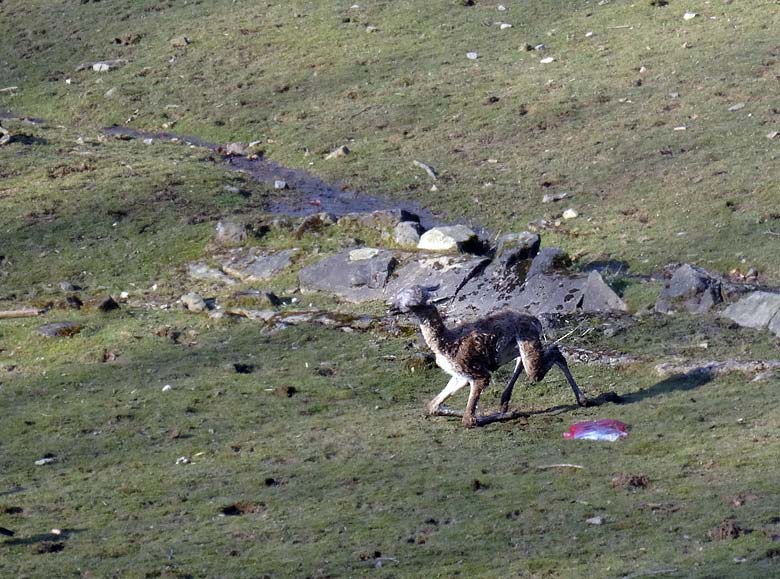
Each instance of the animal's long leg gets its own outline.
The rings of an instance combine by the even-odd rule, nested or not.
[[[545,348],[542,358],[542,371],[537,381],[541,380],[554,365],[558,367],[563,373],[572,389],[577,401],[580,406],[588,406],[588,398],[582,393],[569,369],[565,358],[556,345],[552,345]]]
[[[489,377],[470,379],[471,390],[465,411],[463,417],[463,425],[469,428],[472,428],[478,425],[478,420],[476,414],[477,405],[481,394],[487,387],[489,384]]]
[[[440,408],[443,402],[459,390],[468,384],[468,380],[464,377],[457,376],[453,376],[443,390],[433,399],[426,405],[426,410],[427,414],[432,415],[462,416],[462,413],[452,410]]]
[[[501,396],[500,409],[502,413],[507,413],[514,386],[517,380],[523,371],[523,365],[521,356],[518,356],[514,372]]]

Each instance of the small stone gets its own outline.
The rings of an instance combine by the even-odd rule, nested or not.
[[[697,13],[691,12],[686,12],[683,17],[684,20],[688,21],[693,19],[697,17],[698,15]]]
[[[166,384],[162,389],[162,392],[167,392],[172,390],[172,386],[170,384]]]
[[[287,185],[286,181],[282,180],[275,180],[274,183],[274,188],[278,190],[282,190],[287,189]]]
[[[542,203],[546,203],[545,204],[558,201],[565,199],[569,197],[569,192],[561,192],[557,193],[545,194],[542,199]]]
[[[424,229],[418,222],[410,221],[404,221],[397,224],[393,231],[393,239],[398,246],[405,248],[416,248],[420,240],[420,236],[424,233]]]
[[[730,112],[734,112],[738,111],[742,109],[747,105],[743,102],[739,102],[729,107],[728,109]]]
[[[245,146],[241,143],[236,142],[232,142],[227,144],[224,149],[227,156],[243,156],[246,154],[246,150]]]
[[[215,228],[215,236],[214,241],[221,246],[231,246],[240,245],[246,241],[247,235],[245,225],[231,221],[219,221]]]
[[[501,30],[503,30],[508,29],[513,27],[513,24],[503,22],[499,24],[500,31]]]
[[[104,97],[109,99],[115,96],[117,90],[116,87],[113,87],[104,93]]]
[[[506,11],[506,7],[504,5],[500,4],[497,6],[497,10],[502,12],[505,11]]]
[[[107,313],[121,308],[120,307],[119,304],[114,300],[112,296],[107,296],[98,303],[97,308],[100,312]]]
[[[177,458],[175,463],[176,465],[185,464],[190,464],[192,460],[187,457],[183,456],[178,458]]]
[[[567,208],[563,213],[563,218],[569,220],[569,219],[573,219],[578,217],[578,212],[572,208]]]
[[[767,138],[771,140],[778,136],[780,133],[780,132],[776,131],[772,131],[766,135]]]
[[[77,291],[82,288],[80,288],[69,281],[63,281],[59,283],[59,285],[60,289],[66,292],[72,292]]]
[[[183,48],[190,44],[191,42],[187,36],[181,35],[171,39],[170,43],[172,47],[177,48]]]
[[[380,29],[376,26],[372,25],[368,25],[367,27],[366,25],[366,32],[370,32],[368,33],[375,32],[376,32]]]
[[[553,63],[555,60],[555,58],[551,57],[546,57],[540,60],[541,65],[542,64],[546,64]]]
[[[96,72],[107,72],[112,69],[111,68],[110,64],[103,62],[97,62],[92,65],[92,70]]]
[[[200,294],[196,293],[187,293],[180,298],[182,303],[187,310],[194,312],[202,312],[208,308],[204,299]]]
[[[187,265],[187,273],[189,277],[193,279],[213,281],[232,285],[236,282],[231,279],[220,269],[214,268],[203,262],[198,262]]]
[[[590,38],[594,36],[594,32],[593,31],[589,31],[585,33],[585,37],[588,38]]]
[[[542,51],[546,49],[546,48],[545,44],[541,43],[539,44],[534,46],[534,50],[537,51]]]
[[[347,156],[351,151],[346,145],[342,145],[329,153],[325,158],[327,160],[342,158]]]
[[[57,461],[56,457],[52,456],[46,456],[36,461],[35,460],[35,465],[40,466],[42,466],[55,463]]]
[[[466,251],[468,247],[473,244],[478,244],[478,239],[476,233],[469,228],[463,225],[454,225],[456,226],[437,227],[426,231],[420,238],[418,245],[418,249],[436,251]]]
[[[586,523],[593,525],[599,526],[603,524],[604,522],[604,518],[600,516],[596,516],[586,519]]]
[[[479,56],[478,53],[474,52],[468,52],[466,55],[466,57],[470,60],[477,60]]]
[[[122,291],[120,294],[120,299],[123,300],[127,300],[129,297],[129,292],[125,291]]]

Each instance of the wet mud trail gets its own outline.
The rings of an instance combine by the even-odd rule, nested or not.
[[[271,202],[267,208],[270,213],[291,216],[304,216],[322,212],[327,212],[340,216],[348,213],[403,209],[419,216],[422,223],[427,227],[434,225],[439,221],[433,214],[416,203],[381,198],[347,190],[337,184],[330,184],[317,177],[302,170],[285,167],[260,155],[250,157],[241,155],[227,155],[224,146],[208,142],[198,138],[182,136],[166,132],[145,132],[117,125],[103,129],[103,133],[111,136],[135,139],[150,139],[178,143],[207,149],[220,156],[221,161],[230,169],[243,172],[257,182],[273,184],[277,180],[283,180],[287,186],[282,198]]]

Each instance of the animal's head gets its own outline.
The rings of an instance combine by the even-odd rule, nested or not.
[[[415,285],[401,291],[394,299],[389,302],[390,309],[390,313],[397,314],[413,313],[429,305],[430,293],[434,291],[439,287],[424,287],[419,285]]]

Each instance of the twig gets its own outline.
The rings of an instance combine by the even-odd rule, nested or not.
[[[780,233],[774,232],[770,230],[768,230],[763,233],[765,234],[773,236],[777,236],[780,237]]]
[[[23,308],[25,309],[15,310],[0,311],[0,319],[23,318],[30,317],[34,317],[40,315],[41,311],[37,309],[31,308]]]
[[[568,463],[555,463],[557,464],[545,465],[540,465],[535,468],[542,469],[563,468],[584,469],[585,467],[581,465],[574,464]]]
[[[578,331],[581,326],[581,324],[579,324],[579,325],[569,332],[560,338],[553,342],[554,345],[559,343],[573,334],[577,331]]]

